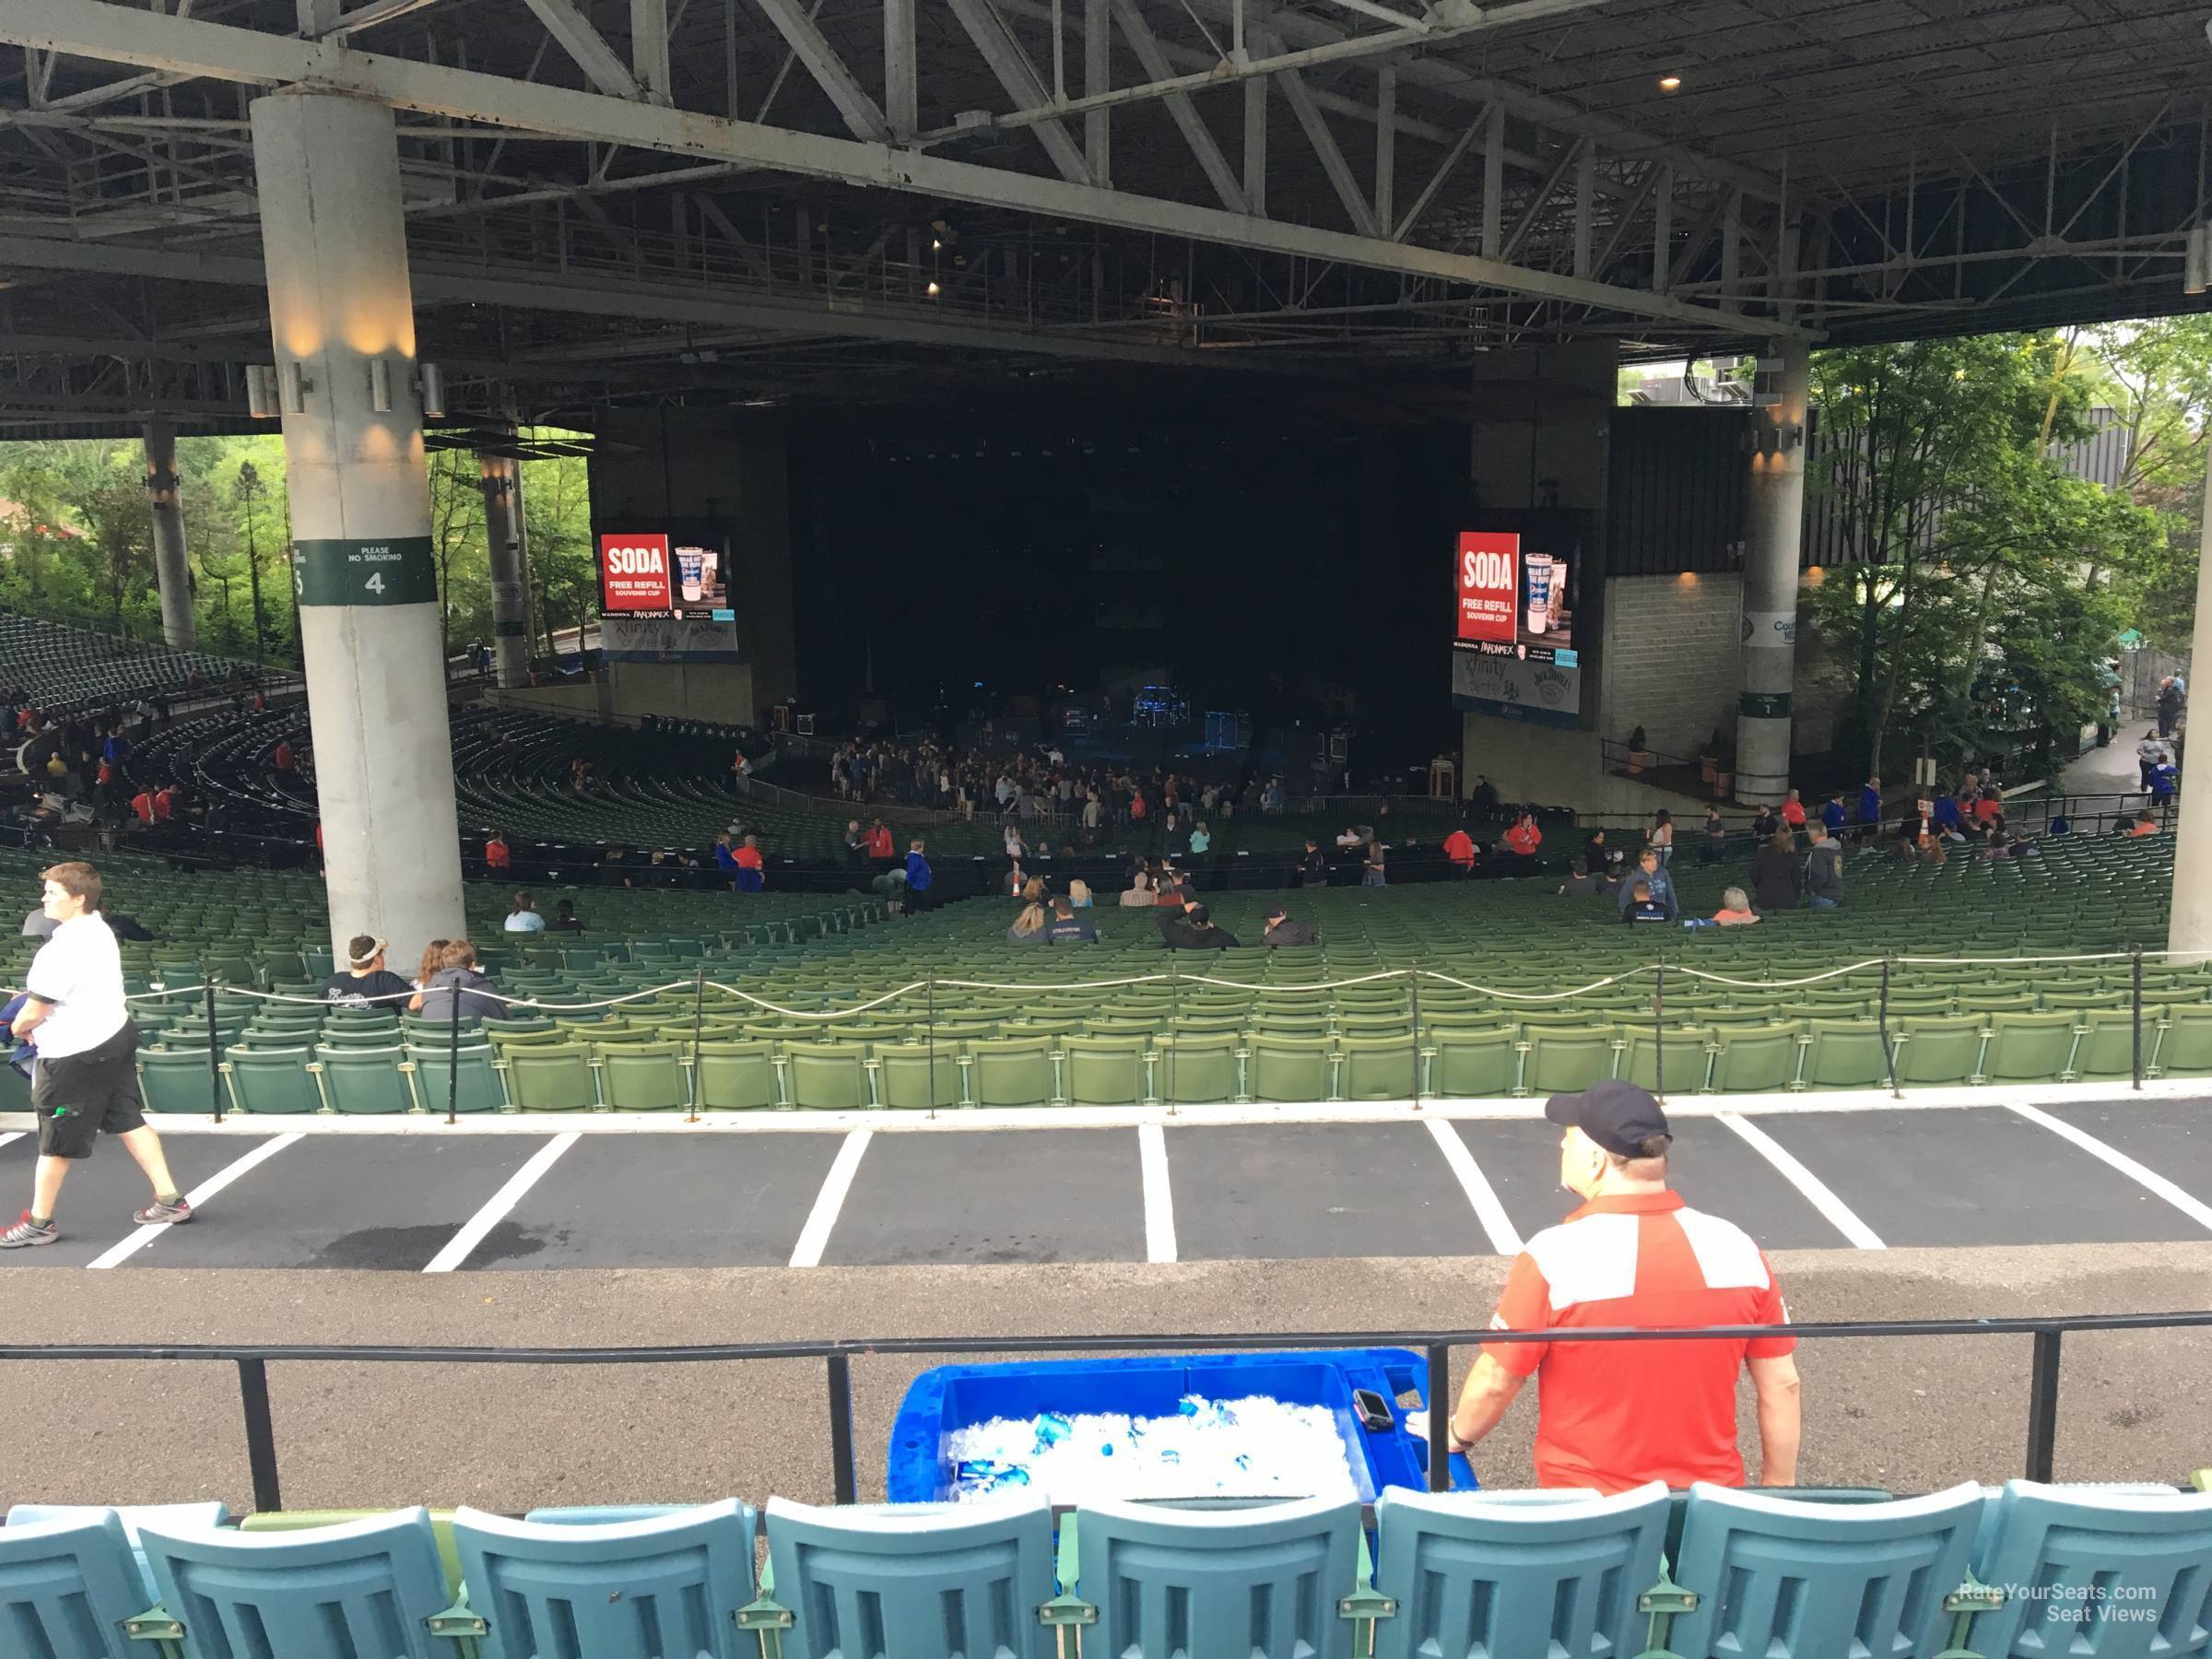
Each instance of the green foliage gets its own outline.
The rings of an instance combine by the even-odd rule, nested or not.
[[[1828,441],[1807,483],[1829,500],[1853,559],[1808,596],[1807,621],[1857,665],[1854,705],[1843,742],[1878,773],[1886,755],[1927,745],[1942,763],[1958,763],[2027,736],[2049,760],[2057,737],[2098,717],[2104,701],[2103,665],[2119,633],[2136,619],[2143,583],[2160,559],[2165,535],[2155,516],[2124,496],[2063,474],[2045,450],[2080,438],[2095,385],[2074,363],[2068,341],[2030,334],[1847,348],[1814,356],[1814,391]]]
[[[23,510],[0,524],[0,605],[146,641],[162,637],[142,445],[134,440],[47,441],[0,445],[0,495]],[[283,441],[271,434],[179,439],[177,459],[201,649],[246,660],[298,665],[298,617],[288,560],[290,531]],[[591,537],[587,466],[582,456],[564,456],[522,465],[528,554],[538,604],[532,631],[542,642],[547,627],[573,628],[596,612],[597,585]],[[429,456],[431,540],[446,609],[446,638],[456,647],[491,638],[488,555],[477,464],[468,452],[439,451]]]

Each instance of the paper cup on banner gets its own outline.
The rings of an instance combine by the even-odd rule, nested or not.
[[[676,551],[681,595],[685,602],[697,604],[702,596],[702,583],[705,556],[703,550],[696,547],[681,547]]]
[[[1526,597],[1525,628],[1532,634],[1542,634],[1548,626],[1554,589],[1554,562],[1548,555],[1531,553],[1523,557]]]

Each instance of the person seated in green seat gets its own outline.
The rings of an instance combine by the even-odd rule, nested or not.
[[[1045,929],[1047,938],[1053,944],[1071,943],[1095,943],[1099,940],[1096,926],[1089,917],[1077,915],[1069,896],[1058,895],[1052,900],[1052,918]]]

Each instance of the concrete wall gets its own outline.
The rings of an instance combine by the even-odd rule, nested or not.
[[[677,713],[696,720],[751,725],[764,724],[765,708],[756,700],[754,667],[747,665],[710,663],[616,663],[608,665],[608,677],[612,687],[611,712],[618,716],[641,716],[646,713]]]
[[[1564,806],[1641,820],[1661,807],[1671,809],[1679,822],[1695,823],[1705,803],[1603,771],[1598,733],[1565,730],[1468,712],[1463,712],[1462,791],[1472,791],[1476,774],[1485,774],[1505,802]]]
[[[1636,725],[1643,725],[1651,750],[1695,759],[1717,725],[1733,736],[1740,673],[1742,580],[1736,574],[1682,574],[1614,578],[1608,584],[1599,673],[1602,682],[1598,701],[1604,735],[1624,741]]]

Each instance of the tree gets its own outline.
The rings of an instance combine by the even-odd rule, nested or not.
[[[1812,375],[1822,430],[1822,447],[1808,467],[1808,487],[1830,500],[1844,544],[1844,571],[1812,592],[1809,623],[1856,659],[1853,712],[1842,738],[1878,774],[1888,745],[1903,731],[1946,759],[1966,760],[2027,733],[2049,757],[2058,733],[2092,716],[2100,701],[2102,666],[2130,613],[2126,595],[2156,554],[2156,524],[2125,499],[2064,474],[2045,452],[2083,436],[2090,387],[2058,336],[2038,333],[1847,348],[1815,354]]]
[[[595,553],[591,532],[588,466],[582,455],[561,455],[522,463],[522,492],[535,615],[534,637],[542,633],[547,655],[557,655],[554,636],[557,626],[584,627],[597,612],[599,594]]]

